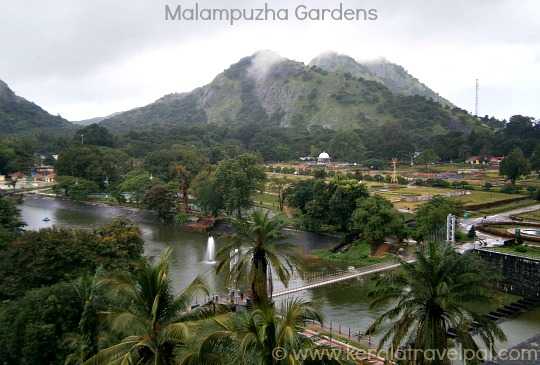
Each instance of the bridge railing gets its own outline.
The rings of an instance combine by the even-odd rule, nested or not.
[[[305,321],[304,327],[325,336],[325,337],[331,341],[335,339],[339,341],[348,340],[354,345],[359,345],[363,348],[370,349],[377,345],[374,338],[357,329],[345,326],[338,322],[331,321],[325,322],[321,324],[313,321]]]
[[[280,294],[280,293],[301,288],[332,281],[339,278],[355,277],[376,270],[390,267],[398,263],[393,262],[387,263],[376,264],[365,266],[358,268],[352,268],[345,270],[338,270],[331,272],[299,272],[301,273],[296,272],[291,279],[288,286],[284,286],[281,282],[274,283],[273,297]]]

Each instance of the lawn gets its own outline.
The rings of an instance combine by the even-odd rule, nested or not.
[[[328,250],[315,250],[311,253],[320,258],[337,264],[348,265],[358,267],[372,265],[394,260],[394,256],[390,254],[386,254],[380,257],[375,257],[371,256],[371,249],[370,245],[364,242],[360,242],[354,244],[350,249],[344,252],[340,252],[334,253]]]
[[[276,211],[280,211],[279,210],[278,196],[277,195],[265,192],[266,193],[261,194],[261,193],[254,194],[253,199],[256,205],[272,210]]]
[[[490,249],[496,252],[518,256],[525,257],[537,260],[540,260],[540,247],[527,246],[523,245],[517,246],[509,246],[495,247]],[[526,251],[520,251],[524,249]]]
[[[500,192],[483,191],[479,191],[473,190],[475,191],[471,191],[471,194],[458,197],[455,199],[461,202],[465,205],[469,205],[487,203],[516,198],[520,197],[522,195],[500,193]]]
[[[518,218],[521,218],[528,221],[540,221],[540,210],[536,210],[534,211],[528,212],[517,215]]]
[[[391,201],[397,208],[402,209],[413,210],[427,201],[405,201],[402,197],[411,196],[442,195],[455,193],[459,190],[453,189],[432,187],[416,186],[388,186],[378,183],[368,183],[367,185],[370,191]],[[497,192],[474,190],[467,190],[469,194],[461,196],[455,196],[454,199],[464,204],[465,208],[469,205],[473,205],[486,203],[490,203],[520,197],[520,195],[508,194]],[[526,206],[531,204],[520,205]]]
[[[529,206],[540,203],[540,202],[533,199],[520,200],[522,201],[513,202],[499,206],[491,208],[483,209],[475,212],[474,216],[478,216],[491,215],[513,210]]]

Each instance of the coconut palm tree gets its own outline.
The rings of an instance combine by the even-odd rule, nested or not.
[[[496,340],[505,340],[505,335],[495,323],[486,317],[470,310],[470,303],[485,303],[493,300],[491,284],[495,279],[474,256],[468,255],[460,255],[449,245],[445,243],[428,242],[426,247],[418,251],[416,263],[402,262],[402,269],[399,273],[381,278],[375,290],[369,294],[374,298],[370,306],[375,307],[390,303],[390,308],[374,321],[367,332],[374,333],[384,328],[384,334],[379,344],[379,349],[389,342],[394,353],[402,346],[407,346],[415,351],[417,357],[416,364],[449,364],[448,356],[437,358],[422,356],[422,351],[429,350],[443,354],[450,348],[458,344],[462,351],[478,350],[478,344],[471,331],[474,322],[475,332],[486,347],[492,349]],[[454,340],[448,335],[449,331],[454,332]]]
[[[313,349],[318,346],[307,336],[303,335],[307,321],[322,324],[322,316],[310,304],[299,299],[294,299],[284,303],[281,311],[272,305],[263,304],[250,311],[241,312],[224,320],[214,319],[220,328],[202,341],[197,349],[184,352],[178,359],[179,363],[184,365],[199,364],[252,364],[263,365],[286,364],[298,364],[302,363],[296,355],[302,350]],[[279,348],[283,350],[279,354],[282,358],[276,358],[276,351]]]
[[[126,335],[120,342],[108,348],[102,350],[85,362],[85,364],[144,364],[165,365],[172,364],[176,347],[189,336],[190,321],[207,317],[212,314],[210,309],[203,307],[196,310],[190,311],[193,295],[200,291],[207,293],[204,283],[197,277],[181,294],[174,296],[171,292],[170,281],[168,277],[171,250],[167,249],[156,264],[146,263],[136,272],[131,275],[125,275],[112,278],[108,283],[113,291],[119,296],[126,305],[116,310],[106,313],[113,330]]]
[[[80,303],[82,310],[81,318],[78,325],[78,332],[69,335],[67,341],[67,345],[73,348],[73,352],[65,360],[65,365],[77,364],[81,364],[87,359],[97,353],[98,349],[99,319],[99,312],[105,308],[105,302],[103,294],[105,283],[102,273],[102,269],[98,268],[94,275],[84,274],[72,283],[72,287]]]
[[[224,273],[226,282],[230,284],[245,282],[250,286],[254,303],[259,304],[270,303],[273,289],[272,280],[273,272],[286,287],[294,270],[294,255],[283,246],[278,253],[274,243],[280,238],[284,223],[280,216],[269,217],[269,212],[256,211],[251,214],[249,221],[239,219],[234,222],[235,232],[228,244],[221,248],[217,255],[219,263],[216,268],[217,273]]]

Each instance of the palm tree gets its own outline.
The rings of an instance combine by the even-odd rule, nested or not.
[[[113,330],[128,336],[118,343],[101,351],[84,363],[87,364],[143,364],[166,365],[173,363],[174,351],[182,341],[188,337],[191,321],[211,316],[210,310],[204,307],[190,312],[190,306],[194,294],[199,291],[207,293],[204,283],[197,277],[181,294],[174,296],[171,292],[170,281],[168,277],[171,250],[167,249],[156,264],[144,263],[141,269],[131,275],[126,275],[113,278],[108,283],[126,304],[123,308],[107,313]]]
[[[185,212],[189,213],[190,210],[189,205],[189,189],[191,177],[190,171],[184,166],[178,163],[175,167],[175,174],[179,179],[179,189],[181,193]]]
[[[372,307],[392,303],[389,309],[378,318],[368,329],[368,333],[373,333],[385,327],[383,336],[379,344],[379,348],[390,342],[393,354],[402,346],[408,346],[414,350],[431,350],[443,354],[454,345],[460,345],[462,351],[477,350],[479,346],[471,333],[473,323],[477,335],[488,348],[492,349],[496,340],[505,340],[505,334],[492,320],[469,309],[471,303],[485,303],[493,300],[490,285],[493,281],[493,275],[486,270],[476,258],[470,255],[460,255],[449,245],[445,243],[428,242],[424,249],[418,251],[416,263],[401,262],[402,270],[397,274],[384,277],[374,291],[369,294],[373,297]],[[449,364],[448,355],[437,359],[423,357],[415,351],[417,357],[416,364]],[[454,332],[456,339],[450,340],[449,331]]]
[[[270,186],[274,188],[276,190],[278,197],[278,201],[280,213],[281,211],[282,213],[284,209],[284,205],[286,197],[286,189],[290,184],[290,180],[286,177],[275,177],[270,180]]]
[[[68,345],[72,346],[74,350],[66,359],[65,364],[81,364],[87,359],[97,353],[98,349],[99,319],[98,321],[99,312],[105,307],[103,295],[102,295],[105,281],[103,280],[101,269],[98,269],[94,275],[85,274],[73,282],[72,286],[81,304],[82,310],[81,318],[78,325],[78,333],[69,335]]]
[[[197,349],[184,352],[179,358],[179,363],[184,365],[191,364],[253,364],[262,365],[285,364],[297,364],[301,363],[296,355],[302,350],[312,349],[317,346],[311,339],[303,334],[306,322],[322,324],[322,316],[310,304],[299,299],[294,299],[284,303],[283,310],[279,311],[274,305],[261,304],[250,311],[241,312],[224,320],[214,319],[220,328],[202,341]],[[283,359],[276,358],[275,348],[282,348]]]
[[[275,272],[281,282],[287,286],[294,269],[293,261],[294,256],[291,252],[287,252],[283,246],[279,253],[274,244],[281,236],[281,231],[284,225],[283,221],[279,216],[270,217],[268,212],[254,211],[251,216],[251,221],[237,219],[234,224],[236,233],[231,238],[230,242],[220,249],[217,255],[219,263],[215,270],[219,273],[224,272],[226,282],[230,284],[239,283],[245,279],[250,286],[254,303],[259,304],[270,303],[273,290],[272,279],[272,273]]]

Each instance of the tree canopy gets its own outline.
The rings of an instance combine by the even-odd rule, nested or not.
[[[531,167],[528,161],[525,157],[521,149],[515,148],[504,158],[500,165],[500,174],[505,176],[514,184],[519,177],[529,174],[531,170]]]

